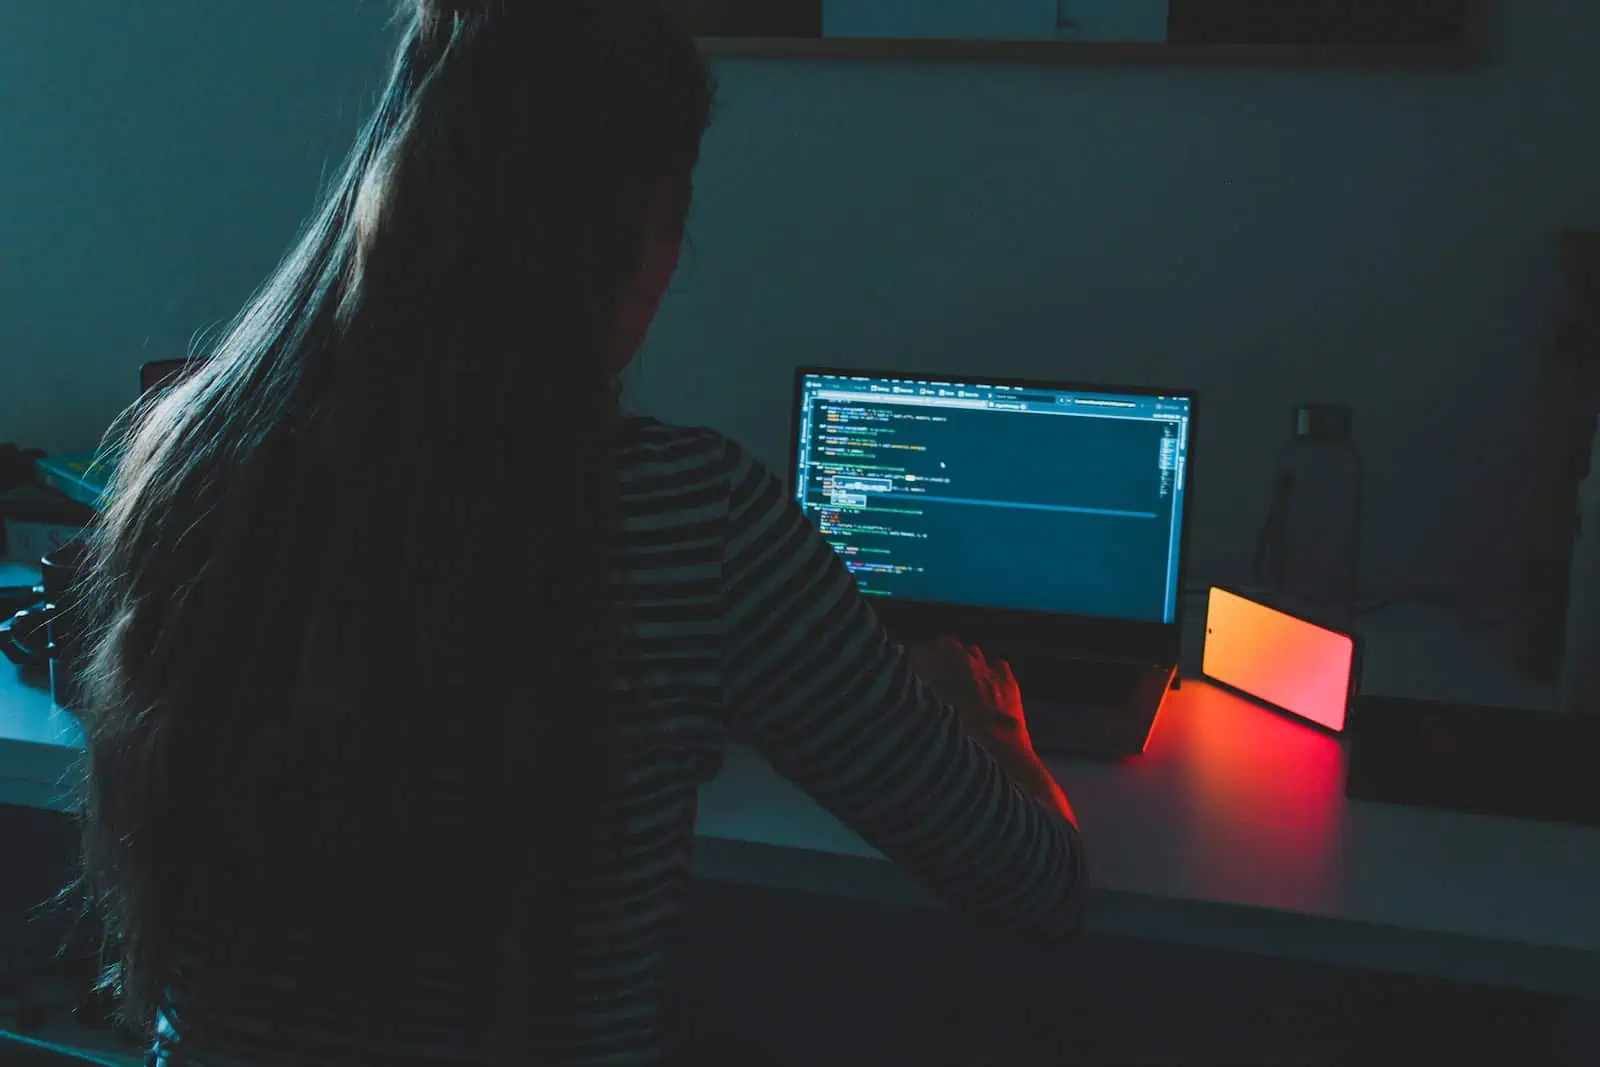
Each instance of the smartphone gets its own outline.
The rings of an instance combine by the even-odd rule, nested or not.
[[[1209,593],[1201,672],[1207,679],[1334,733],[1343,733],[1354,694],[1357,652],[1355,638],[1214,586]]]

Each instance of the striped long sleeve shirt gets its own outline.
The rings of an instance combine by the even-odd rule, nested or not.
[[[1035,940],[1063,938],[1080,923],[1085,869],[1077,831],[1017,786],[912,672],[859,593],[849,572],[772,473],[720,433],[633,420],[622,457],[626,559],[644,696],[625,730],[650,742],[603,813],[616,824],[624,848],[588,884],[576,917],[580,936],[578,986],[584,1015],[541,1037],[544,1062],[589,1065],[657,1064],[664,1054],[668,970],[692,856],[698,789],[715,774],[727,744],[750,745],[784,777],[941,898],[1001,929]],[[361,999],[321,996],[311,1005],[294,997],[294,975],[239,976],[226,998],[210,997],[190,1041],[181,986],[173,991],[171,1061],[256,1067],[280,1064],[474,1063],[467,968],[435,950],[413,964],[403,1026],[363,1025]],[[324,929],[307,934],[303,967],[338,945],[339,917],[330,914]]]

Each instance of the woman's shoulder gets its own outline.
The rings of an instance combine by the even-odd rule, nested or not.
[[[720,432],[708,427],[675,425],[644,417],[628,418],[620,440],[620,465],[626,477],[633,481],[643,478],[652,482],[666,476],[676,482],[685,479],[700,485],[712,480],[724,483],[747,462],[746,453],[736,442]]]
[[[737,442],[718,431],[707,427],[668,424],[649,417],[629,417],[621,438],[624,466],[631,468],[658,466],[682,468],[700,465],[723,472],[732,471],[749,461],[747,453]]]
[[[626,491],[659,493],[671,490],[687,491],[702,499],[708,494],[727,496],[731,502],[771,504],[784,498],[783,480],[735,440],[709,427],[672,425],[648,418],[629,418],[622,439],[620,464]]]
[[[704,447],[715,447],[729,440],[718,432],[708,427],[670,424],[648,416],[630,416],[625,419],[622,440],[625,447],[637,450],[698,444]]]

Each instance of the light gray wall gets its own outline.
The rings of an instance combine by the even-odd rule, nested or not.
[[[1477,588],[1510,580],[1534,430],[1533,370],[1555,303],[1554,239],[1565,224],[1600,222],[1600,153],[1587,116],[1599,90],[1600,6],[1521,0],[1499,18],[1496,63],[1469,73],[729,61],[719,65],[724,94],[702,172],[691,254],[635,380],[638,402],[665,418],[714,424],[781,465],[791,370],[799,362],[1013,373],[1080,380],[1194,385],[1203,392],[1194,557],[1196,578],[1237,578],[1246,562],[1290,404],[1309,399],[1352,402],[1370,469],[1369,574],[1380,588]],[[182,352],[197,330],[232,313],[284,248],[370,101],[390,48],[388,4],[329,1],[59,0],[7,10],[0,58],[0,438],[63,448],[87,445],[131,393],[137,363]]]

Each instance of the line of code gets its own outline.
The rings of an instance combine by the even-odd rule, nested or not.
[[[869,596],[1138,619],[1160,619],[1165,608],[1173,509],[1180,448],[1175,422],[1152,419],[1087,417],[897,404],[861,399],[811,401],[803,508]]]

